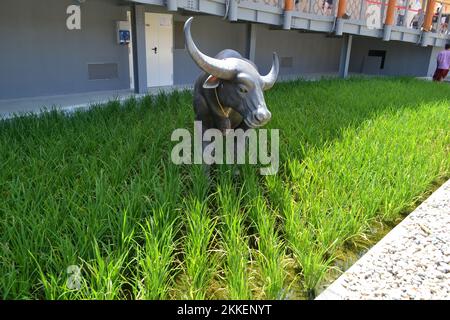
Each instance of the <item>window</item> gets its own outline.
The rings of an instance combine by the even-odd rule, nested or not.
[[[380,69],[384,69],[386,55],[386,51],[384,50],[369,50],[368,55],[370,57],[381,57]]]

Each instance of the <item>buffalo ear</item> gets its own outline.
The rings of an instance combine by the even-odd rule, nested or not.
[[[220,83],[220,79],[214,76],[210,75],[206,80],[203,85],[203,88],[207,89],[211,89],[216,88],[218,87]]]

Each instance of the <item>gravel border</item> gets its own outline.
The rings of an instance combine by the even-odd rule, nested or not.
[[[358,299],[371,300],[375,299],[398,300],[421,299],[419,300],[441,299],[450,300],[450,180],[448,180],[413,212],[409,215],[332,284],[315,299],[320,300],[339,300]]]

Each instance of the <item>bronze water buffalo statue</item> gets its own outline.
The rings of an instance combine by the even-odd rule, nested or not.
[[[270,121],[271,114],[266,105],[263,92],[271,88],[277,80],[279,69],[279,63],[277,54],[273,52],[273,61],[271,71],[265,76],[260,75],[256,66],[253,62],[243,57],[236,51],[228,49],[222,51],[213,58],[202,53],[195,44],[191,35],[191,27],[193,16],[186,21],[184,28],[185,39],[187,51],[197,65],[203,72],[198,78],[194,87],[194,109],[197,121],[202,121],[202,131],[212,128],[219,129],[224,133],[228,129],[235,129],[240,128],[245,129],[262,127]]]

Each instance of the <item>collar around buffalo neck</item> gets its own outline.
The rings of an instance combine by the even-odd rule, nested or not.
[[[230,108],[224,108],[221,102],[220,101],[217,90],[217,86],[214,90],[217,102],[219,106],[224,117],[228,118],[230,113],[232,109]],[[227,109],[226,111],[224,110]]]

